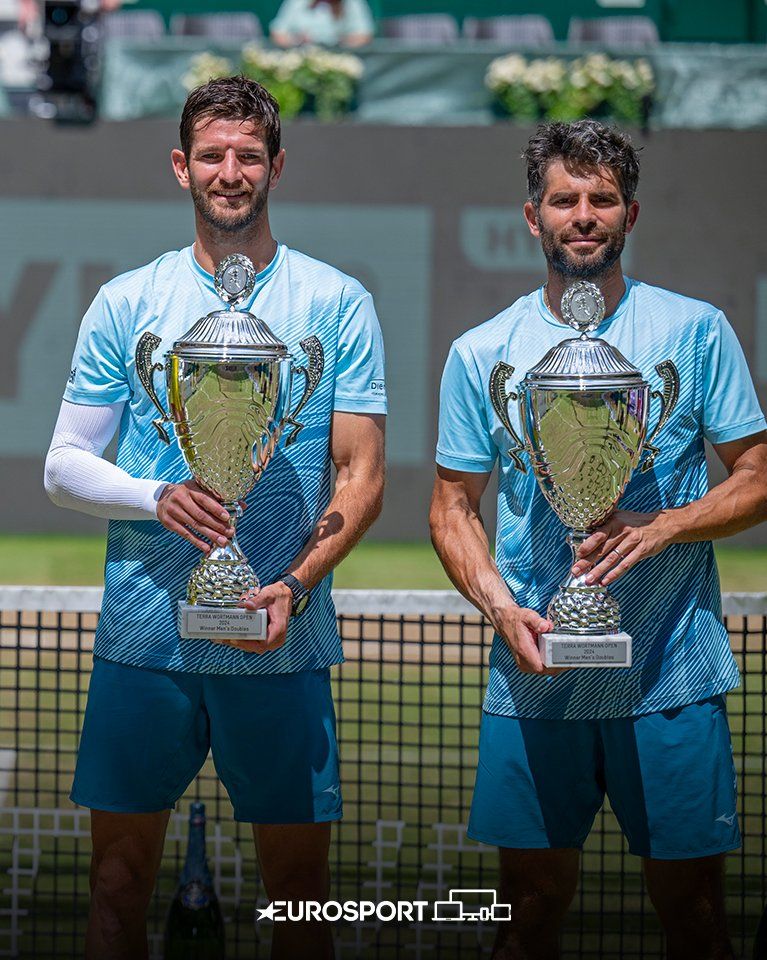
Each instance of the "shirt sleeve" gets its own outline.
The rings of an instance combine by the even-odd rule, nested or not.
[[[58,506],[109,519],[151,520],[156,518],[157,502],[166,482],[135,478],[101,456],[116,431],[123,412],[124,404],[76,405],[63,400],[45,466],[44,485],[50,499]]]
[[[344,35],[371,34],[374,32],[374,23],[372,15],[368,6],[365,0],[346,0],[344,6],[345,14]]]
[[[340,412],[386,414],[387,403],[384,374],[384,351],[382,334],[371,295],[364,290],[360,295],[355,296],[346,303],[342,303],[339,329],[334,409]]]
[[[458,346],[454,342],[447,359],[441,382],[438,439],[436,461],[440,465],[453,470],[469,472],[492,472],[498,453],[487,417],[487,409],[484,392],[480,387],[478,374],[472,358],[465,358]]]
[[[301,32],[302,28],[302,16],[306,8],[305,0],[285,0],[279,8],[275,19],[271,21],[269,29],[273,32],[292,34]]]
[[[124,340],[125,331],[119,320],[117,313],[104,288],[101,288],[85,315],[81,325],[72,361],[72,367],[63,397],[69,402],[94,405],[105,404],[128,400],[131,394],[125,361]]]
[[[741,346],[731,326],[722,313],[718,311],[709,326],[704,374],[704,394],[703,427],[704,435],[711,443],[724,443],[755,434],[767,428]]]

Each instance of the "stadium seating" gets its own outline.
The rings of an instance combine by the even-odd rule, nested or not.
[[[387,38],[395,39],[408,43],[418,43],[437,44],[455,42],[459,36],[458,24],[454,17],[448,14],[416,14],[398,17],[386,18],[380,22],[380,35]]]
[[[463,24],[463,36],[468,39],[487,39],[514,46],[544,46],[554,42],[554,31],[547,17],[532,14],[530,15],[489,17],[485,18],[465,17]]]
[[[656,24],[649,17],[637,16],[613,16],[603,18],[589,19],[571,18],[568,32],[568,42],[595,42],[613,46],[643,46],[659,44],[660,40]]]
[[[102,21],[103,36],[108,39],[118,38],[148,40],[161,38],[165,33],[165,23],[161,14],[154,10],[134,10],[132,11],[117,11],[104,15]]]
[[[235,41],[239,40],[246,42],[260,39],[264,36],[260,21],[254,13],[244,11],[225,13],[210,13],[193,15],[183,14],[174,14],[170,20],[170,33],[179,36],[203,36],[215,40]]]
[[[668,42],[764,43],[767,38],[767,3],[763,0],[735,0],[729,3],[724,0],[641,0],[641,7],[637,0],[535,0],[474,0],[470,3],[459,0],[366,0],[377,20],[412,15],[440,14],[453,16],[460,25],[467,16],[484,19],[512,15],[519,16],[533,14],[542,15],[550,22],[557,40],[566,40],[570,18],[619,18],[640,14],[653,21],[662,40]],[[258,16],[265,34],[283,0],[199,0],[137,0],[134,9],[157,9],[167,21],[172,15],[182,12],[193,15],[224,10],[253,12]]]

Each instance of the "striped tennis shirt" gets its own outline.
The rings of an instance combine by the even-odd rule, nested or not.
[[[296,363],[307,362],[299,341],[312,334],[321,339],[326,362],[319,385],[299,417],[305,428],[289,448],[282,441],[265,472],[247,498],[247,508],[237,527],[238,540],[262,584],[275,581],[299,553],[329,503],[331,487],[330,431],[333,411],[366,414],[386,413],[382,336],[371,297],[357,281],[330,266],[280,244],[272,262],[257,276],[253,295],[240,307],[258,315],[287,346]],[[189,574],[202,556],[196,548],[155,521],[111,520],[108,529],[104,598],[94,646],[95,656],[136,666],[196,672],[238,674],[290,672],[327,667],[343,660],[331,595],[331,575],[314,589],[306,612],[290,621],[287,640],[283,647],[260,656],[206,640],[180,640],[176,627],[177,602],[184,598]],[[190,247],[165,254],[146,266],[117,277],[101,289],[83,319],[64,396],[71,403],[93,405],[125,401],[118,437],[117,465],[136,478],[181,482],[191,477],[175,438],[169,447],[160,441],[151,422],[158,415],[136,372],[134,359],[137,340],[148,330],[162,339],[154,355],[158,360],[197,319],[224,306],[214,290],[213,277],[201,268]],[[295,409],[304,388],[304,377],[293,377],[291,409]],[[157,375],[154,384],[167,410],[164,379]]]
[[[633,637],[633,666],[625,670],[576,669],[551,677],[520,673],[504,640],[495,636],[484,710],[509,716],[551,718],[598,718],[646,714],[696,702],[738,686],[739,676],[722,621],[718,575],[711,542],[677,543],[640,563],[609,587],[621,607],[621,627]],[[594,331],[640,369],[653,390],[662,391],[663,383],[654,366],[670,358],[678,368],[681,384],[679,402],[655,442],[661,452],[648,472],[635,471],[619,503],[619,509],[645,513],[684,505],[702,497],[708,489],[704,439],[720,444],[758,433],[766,426],[740,345],[722,312],[709,304],[626,278],[626,292],[614,313]],[[501,360],[515,367],[514,384],[556,344],[575,334],[546,309],[541,288],[454,341],[442,379],[437,463],[457,471],[488,472],[500,461],[496,564],[519,604],[545,614],[548,603],[569,569],[572,556],[565,540],[567,531],[545,499],[530,468],[522,475],[509,459],[510,438],[491,405],[488,384],[492,367]],[[509,405],[512,423],[521,436],[517,407]],[[651,402],[650,426],[658,422],[659,405]]]

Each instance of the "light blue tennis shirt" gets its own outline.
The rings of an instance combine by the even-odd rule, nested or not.
[[[548,677],[520,673],[504,640],[495,636],[484,710],[501,715],[548,718],[599,718],[646,714],[696,702],[739,685],[739,675],[722,622],[719,583],[711,542],[674,544],[654,557],[645,559],[609,588],[621,606],[621,627],[633,637],[633,666],[628,669],[579,669]],[[718,445],[754,434],[766,427],[740,345],[722,312],[711,305],[626,278],[626,292],[614,313],[593,333],[619,349],[638,368],[654,390],[663,390],[655,365],[670,358],[679,370],[681,389],[678,404],[655,442],[662,449],[652,470],[635,471],[618,508],[645,513],[685,505],[703,496],[708,489],[703,437]],[[488,385],[491,371],[498,360],[513,365],[515,383],[557,343],[576,334],[547,311],[541,288],[455,341],[449,354],[442,380],[437,463],[456,471],[487,472],[500,460],[496,564],[519,604],[544,614],[549,601],[569,569],[571,554],[565,540],[566,530],[544,498],[523,453],[527,474],[517,471],[508,455],[511,440],[491,406]],[[513,401],[509,406],[513,426],[522,435],[517,408]],[[658,422],[659,402],[650,404],[650,427]]]
[[[311,0],[284,0],[275,19],[270,23],[270,32],[288,34],[295,37],[306,38],[311,42],[332,46],[342,43],[344,39],[350,36],[371,34],[375,31],[373,18],[365,0],[346,0],[341,4],[337,17],[329,3],[315,2]]]
[[[305,428],[287,449],[283,439],[265,472],[247,498],[247,508],[238,525],[238,540],[262,584],[268,584],[281,575],[303,547],[330,501],[330,430],[333,411],[378,415],[386,412],[382,336],[371,297],[357,281],[321,262],[279,244],[274,260],[257,277],[253,296],[240,307],[260,316],[286,345],[298,364],[307,360],[298,342],[312,334],[321,340],[326,362],[319,385],[299,417]],[[187,578],[202,555],[196,548],[155,521],[111,520],[108,532],[104,598],[94,646],[96,656],[137,666],[208,673],[279,673],[323,668],[343,660],[331,595],[331,575],[315,588],[305,612],[290,621],[286,644],[261,656],[204,640],[180,640],[176,628],[177,601],[185,597]],[[69,402],[92,405],[126,401],[118,438],[117,464],[134,477],[178,482],[191,478],[175,437],[169,447],[161,442],[151,422],[158,414],[137,376],[134,359],[137,340],[148,330],[162,338],[154,356],[157,361],[198,318],[224,306],[214,290],[213,277],[199,266],[189,246],[112,280],[101,289],[83,320],[73,359],[73,373],[64,395]],[[293,376],[291,410],[296,408],[304,388],[304,377]],[[164,376],[156,375],[154,384],[168,410]]]

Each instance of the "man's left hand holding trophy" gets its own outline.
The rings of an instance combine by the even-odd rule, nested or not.
[[[294,366],[288,349],[257,316],[236,308],[253,295],[256,275],[252,262],[243,254],[231,254],[221,261],[215,275],[215,291],[230,309],[213,311],[196,322],[167,352],[164,364],[152,363],[152,354],[161,339],[149,331],[142,334],[136,347],[135,366],[140,381],[161,416],[152,422],[164,444],[172,442],[164,425],[172,422],[187,465],[195,478],[196,491],[183,486],[182,496],[206,497],[200,506],[218,526],[206,555],[193,571],[187,584],[186,601],[178,600],[179,636],[186,639],[203,637],[228,643],[244,640],[267,640],[267,612],[258,598],[261,583],[236,540],[235,526],[243,511],[243,501],[270,462],[286,425],[293,428],[285,443],[290,446],[303,426],[294,415],[304,408],[320,382],[324,366],[324,351],[319,337],[310,336],[300,342],[309,359],[308,367]],[[153,373],[164,371],[171,413],[169,417],[155,389]],[[293,372],[304,374],[305,384],[294,413],[289,412]],[[179,521],[158,505],[158,517],[177,525]],[[227,522],[228,536],[218,531],[222,523]]]

